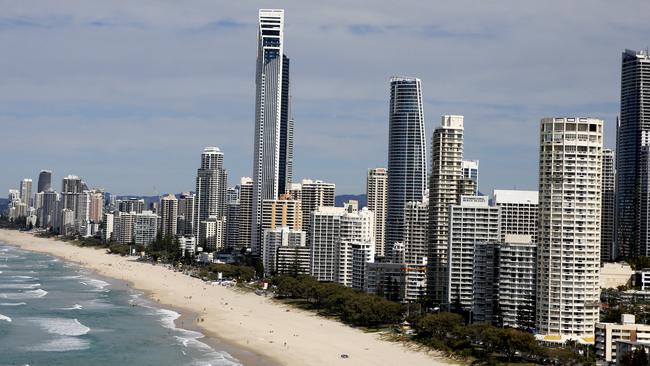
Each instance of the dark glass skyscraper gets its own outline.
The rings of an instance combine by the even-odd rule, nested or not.
[[[290,88],[290,59],[285,55],[283,55],[282,80],[282,97],[281,104],[280,127],[279,161],[278,174],[278,194],[283,194],[287,192],[287,188],[292,181],[293,155],[293,117],[291,114],[290,102],[291,104],[289,86]]]
[[[649,226],[649,206],[648,201],[650,197],[648,184],[641,184],[647,180],[647,167],[642,167],[642,162],[649,161],[648,157],[650,142],[650,88],[650,58],[647,51],[638,51],[626,50],[622,55],[621,92],[621,109],[617,132],[616,171],[616,225],[615,256],[622,258],[650,254],[649,231],[640,229]]]
[[[385,252],[388,257],[391,253],[394,242],[403,242],[405,204],[412,201],[422,201],[427,185],[426,146],[421,87],[421,82],[418,78],[394,77],[390,79],[391,93],[389,111],[388,179],[387,190],[387,206],[385,236]]]
[[[289,58],[284,55],[283,47],[284,9],[261,9],[259,13],[258,44],[256,73],[256,100],[253,175],[253,196],[251,222],[251,248],[254,253],[259,253],[261,213],[262,201],[266,199],[275,199],[286,190],[287,184],[292,178],[293,142],[293,122],[291,118],[289,89]]]
[[[48,170],[42,170],[39,175],[37,189],[37,193],[40,192],[44,192],[50,189],[51,189],[51,180],[52,172]]]

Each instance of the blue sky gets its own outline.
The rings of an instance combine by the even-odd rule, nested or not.
[[[231,184],[252,173],[252,158],[257,8],[285,8],[285,52],[292,58],[292,88],[295,123],[295,176],[336,182],[338,193],[363,193],[367,168],[386,165],[387,149],[389,78],[395,74],[422,78],[427,140],[443,114],[465,114],[465,158],[481,160],[480,187],[484,193],[496,188],[537,189],[538,120],[544,116],[587,115],[606,120],[606,146],[613,147],[620,89],[620,53],[626,48],[641,49],[650,45],[650,1],[399,1],[263,1],[19,1],[0,1],[0,170],[0,191],[16,187],[23,176],[36,179],[40,169],[52,169],[57,190],[64,175],[78,174],[92,186],[120,194],[152,194],[192,190],[203,146],[218,146],[223,150]]]

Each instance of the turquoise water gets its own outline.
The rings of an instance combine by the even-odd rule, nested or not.
[[[156,306],[144,298],[142,294],[128,288],[124,283],[101,280],[89,271],[44,254],[28,252],[0,243],[0,366],[9,365],[69,365],[153,365],[157,366],[174,365],[239,365],[238,361],[223,351],[216,350],[200,341],[201,333],[175,328],[174,321],[180,314]]]

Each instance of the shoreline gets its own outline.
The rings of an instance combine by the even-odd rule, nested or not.
[[[178,272],[168,270],[166,266],[137,262],[131,258],[106,254],[104,249],[80,247],[58,240],[36,237],[29,233],[0,229],[0,240],[28,251],[44,252],[89,269],[101,276],[127,282],[130,287],[142,292],[152,302],[158,306],[168,308],[181,314],[175,324],[180,328],[200,331],[205,337],[200,340],[216,349],[225,351],[245,365],[264,366],[289,365],[391,365],[406,363],[415,366],[457,365],[458,362],[445,358],[435,351],[417,351],[409,348],[407,344],[383,340],[380,333],[368,333],[307,311],[280,304],[260,296],[206,283]],[[341,358],[342,353],[349,355],[349,359]],[[195,321],[200,317],[202,322]]]

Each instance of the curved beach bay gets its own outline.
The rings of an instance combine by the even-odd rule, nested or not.
[[[0,230],[0,240],[27,250],[47,253],[79,264],[104,276],[128,282],[134,288],[145,292],[152,301],[161,305],[183,310],[192,315],[181,318],[180,328],[197,327],[217,343],[225,342],[224,347],[230,345],[233,356],[245,364],[320,365],[396,365],[425,366],[448,365],[453,363],[432,352],[423,352],[412,350],[399,343],[382,340],[380,334],[363,332],[333,320],[320,317],[312,313],[275,303],[269,299],[223,287],[210,285],[202,281],[168,269],[163,266],[137,262],[130,258],[106,254],[104,249],[82,248],[55,240],[35,237],[31,234],[7,230]],[[343,353],[350,355],[348,359],[340,358]],[[232,350],[233,345],[240,350]]]

